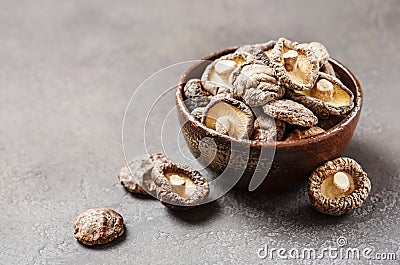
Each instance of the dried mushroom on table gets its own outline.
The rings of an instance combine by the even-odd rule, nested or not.
[[[248,139],[262,142],[281,141],[286,140],[295,141],[318,136],[341,122],[354,108],[355,96],[351,90],[347,88],[337,76],[329,58],[329,54],[325,46],[319,42],[299,43],[281,37],[278,41],[272,40],[265,43],[244,45],[229,54],[222,56],[209,64],[205,69],[200,79],[189,80],[184,89],[184,94],[188,109],[194,118],[219,133],[240,139]],[[258,127],[258,122],[254,122],[259,116],[262,109],[262,120],[266,118],[276,125],[265,128]]]
[[[77,218],[74,225],[74,236],[77,240],[86,245],[96,245],[109,243],[120,236],[124,233],[124,225],[122,216],[114,210],[106,208],[90,208],[80,214]]]
[[[179,210],[185,210],[199,205],[209,196],[209,185],[206,179],[197,171],[188,166],[184,165],[175,164],[171,162],[159,164],[153,168],[153,179],[156,186],[156,191],[157,197],[162,204],[169,208]]]
[[[159,153],[147,155],[140,155],[135,157],[126,165],[122,167],[118,175],[118,178],[123,186],[131,193],[146,195],[151,195],[155,196],[155,186],[151,176],[153,167],[159,163],[164,163],[168,161],[168,160],[163,154]]]
[[[319,211],[326,214],[335,216],[342,215],[360,207],[368,196],[371,189],[371,185],[370,181],[360,165],[354,160],[346,157],[342,157],[328,162],[315,170],[309,178],[308,191],[311,204]]]

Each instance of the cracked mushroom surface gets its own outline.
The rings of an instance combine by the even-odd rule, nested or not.
[[[256,49],[260,49],[269,57],[276,43],[276,41],[275,40],[271,40],[265,43],[255,44],[250,44],[244,45],[240,47],[236,50],[236,53],[243,54],[254,55],[254,53]]]
[[[156,186],[156,191],[157,197],[163,205],[169,208],[180,210],[183,210],[191,208],[201,204],[209,195],[209,185],[207,180],[197,171],[188,166],[177,164],[170,162],[159,164],[153,168],[153,179]]]
[[[253,135],[252,139],[264,142],[270,142],[283,140],[282,139],[285,133],[285,129],[286,125],[285,122],[275,119],[269,116],[264,113],[259,113],[261,114],[258,114],[256,119],[254,123],[254,128]]]
[[[115,211],[111,209],[105,208],[90,208],[80,214],[77,218],[74,225],[74,237],[79,241],[86,245],[96,245],[109,243],[120,236],[124,233],[124,224],[123,218],[120,214]]]
[[[221,57],[217,59],[213,62],[207,66],[201,78],[201,80],[204,89],[212,95],[222,94],[230,92],[232,86],[229,80],[230,74],[238,67],[243,64],[247,62],[249,55],[242,53],[233,53]]]
[[[146,195],[151,195],[155,196],[155,186],[151,176],[153,167],[159,163],[164,163],[168,161],[168,160],[163,154],[159,153],[147,155],[140,155],[135,157],[126,165],[122,167],[118,175],[118,178],[123,186],[131,193]]]
[[[241,97],[245,103],[251,106],[262,106],[269,102],[283,97],[285,93],[285,88],[279,85],[275,76],[275,72],[274,68],[264,64],[254,63],[247,64],[244,64],[234,70],[230,76],[229,79],[232,86],[232,91],[235,97]]]
[[[221,134],[233,137],[239,139],[248,139],[252,132],[254,123],[254,118],[253,114],[251,110],[247,105],[240,101],[232,98],[221,98],[223,99],[212,100],[206,108],[201,121],[207,127],[216,131]]]
[[[293,130],[286,138],[285,140],[290,141],[294,140],[298,140],[308,138],[322,133],[326,131],[325,130],[317,126],[314,126],[316,127],[297,129]]]
[[[329,54],[326,48],[322,43],[318,42],[311,42],[307,44],[303,44],[307,47],[305,48],[308,49],[312,50],[317,58],[317,59],[319,66],[320,67],[321,67],[327,63],[328,63],[329,55]]]
[[[275,66],[277,76],[280,82],[288,88],[290,89],[303,90],[307,90],[313,87],[318,76],[319,64],[316,56],[313,50],[309,49],[305,45],[290,41],[284,38],[280,38],[275,45],[270,55],[270,59]]]
[[[362,206],[362,204],[368,196],[371,189],[371,185],[370,181],[360,165],[354,160],[350,158],[342,157],[328,162],[324,165],[316,169],[309,178],[308,189],[308,193],[311,204],[319,211],[325,214],[337,216],[342,215]]]
[[[264,113],[274,118],[288,123],[293,125],[297,125],[302,127],[306,127],[306,128],[315,126],[318,122],[318,118],[313,114],[313,112],[301,104],[291,100],[287,99],[281,99],[279,100],[273,101],[263,106]]]
[[[206,91],[203,89],[202,84],[200,79],[191,79],[185,85],[183,90],[185,98],[185,104],[190,112],[199,107],[204,107],[209,103],[211,99],[211,95]]]
[[[322,118],[329,118],[330,116],[345,115],[349,113],[354,108],[354,96],[350,89],[349,89],[336,77],[320,72],[319,75],[318,80],[311,90],[301,91],[296,90],[292,91],[287,91],[287,96],[291,99],[304,105],[313,111],[318,116]]]

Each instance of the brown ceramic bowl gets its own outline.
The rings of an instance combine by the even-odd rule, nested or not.
[[[310,138],[292,141],[277,141],[273,161],[266,161],[259,155],[262,149],[272,148],[271,144],[248,140],[239,140],[219,134],[194,119],[190,114],[184,103],[183,92],[184,84],[192,78],[200,78],[206,66],[212,61],[224,55],[234,52],[238,47],[233,47],[212,54],[201,59],[208,60],[197,64],[188,69],[180,78],[180,83],[176,91],[176,102],[178,115],[186,142],[193,155],[203,164],[202,157],[208,157],[203,153],[200,157],[199,142],[205,137],[210,137],[216,142],[217,150],[209,150],[213,148],[202,148],[203,152],[210,151],[210,155],[217,154],[211,158],[212,162],[207,167],[215,172],[221,172],[226,169],[231,152],[232,144],[245,150],[243,155],[237,150],[232,157],[239,161],[246,161],[247,165],[244,171],[239,180],[236,187],[247,189],[258,163],[264,164],[273,163],[267,176],[256,191],[282,191],[299,186],[307,180],[313,170],[327,161],[341,156],[347,148],[359,119],[362,105],[362,90],[359,82],[353,73],[343,65],[334,59],[329,59],[338,77],[354,94],[355,107],[341,122],[325,132]],[[236,172],[233,164],[232,173],[241,172],[239,168]],[[246,153],[248,149],[250,154]]]

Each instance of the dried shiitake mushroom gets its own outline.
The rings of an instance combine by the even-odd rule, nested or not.
[[[212,100],[206,108],[201,121],[204,124],[209,128],[214,130],[222,134],[236,138],[241,139],[247,139],[251,134],[253,129],[254,119],[253,114],[251,110],[247,105],[240,101],[232,98],[221,98],[223,99]]]
[[[294,101],[287,99],[279,99],[281,100],[276,100],[269,103],[263,106],[264,113],[276,119],[281,120],[290,124],[297,125],[302,127],[306,127],[306,128],[315,126],[318,122],[318,118],[313,114],[313,112],[304,106]]]
[[[328,74],[334,77],[336,77],[336,75],[333,67],[331,63],[327,62],[321,67],[320,71],[324,73]]]
[[[192,111],[196,108],[200,107],[204,107],[210,102],[211,98],[211,96],[202,88],[202,84],[200,79],[190,79],[186,84],[183,89],[185,98],[185,103],[190,112],[191,111]]]
[[[135,157],[126,165],[122,167],[118,175],[118,177],[121,183],[129,192],[138,194],[147,195],[151,195],[155,196],[155,186],[153,182],[151,174],[153,168],[155,164],[167,162],[168,160],[164,155],[160,153],[148,155],[140,155]]]
[[[244,45],[240,47],[235,52],[241,54],[239,53],[250,55],[254,55],[256,49],[260,49],[263,50],[266,55],[269,56],[276,43],[276,41],[274,40],[270,40],[269,42],[258,44],[254,44]]]
[[[277,76],[280,82],[288,88],[290,89],[303,90],[307,90],[313,87],[318,76],[319,65],[315,54],[312,50],[307,48],[299,43],[290,41],[284,38],[280,38],[275,45],[270,55],[270,59],[275,66]]]
[[[312,50],[317,58],[317,59],[319,66],[320,67],[321,67],[327,63],[328,63],[329,55],[329,54],[325,46],[322,44],[318,42],[311,42],[307,44],[300,44],[306,46],[306,49],[308,49]]]
[[[309,178],[308,189],[308,193],[311,204],[319,211],[326,214],[338,216],[338,215],[342,215],[355,209],[361,207],[362,203],[368,196],[371,189],[371,185],[370,181],[360,165],[354,160],[346,157],[342,157],[328,162],[315,170]]]
[[[251,63],[249,64],[244,64],[236,68],[229,77],[229,80],[232,85],[232,91],[235,97],[241,97],[245,103],[251,106],[261,106],[273,100],[283,97],[285,93],[284,87],[279,85],[277,80],[275,77],[275,69],[265,64]]]
[[[289,98],[306,106],[314,112],[319,117],[324,118],[328,118],[331,116],[348,114],[354,108],[354,95],[339,79],[330,75],[320,72],[319,75],[318,80],[312,89],[305,91],[287,91],[287,95]]]
[[[337,116],[332,116],[327,119],[320,118],[318,122],[318,126],[324,129],[324,130],[328,130],[333,127],[340,123],[345,117],[345,115],[339,115]]]
[[[206,109],[206,107],[199,107],[192,110],[191,115],[196,119],[199,121],[201,120],[203,116]]]
[[[209,195],[209,185],[206,179],[197,171],[189,167],[190,166],[175,164],[171,162],[159,164],[153,168],[153,179],[156,186],[156,194],[161,203],[170,208],[180,210],[184,210],[201,204]]]
[[[121,215],[115,211],[111,209],[105,208],[90,208],[80,214],[77,218],[74,225],[74,237],[79,241],[86,245],[92,245],[105,244],[121,236],[124,232],[124,228],[123,219]]]
[[[239,66],[247,62],[247,55],[240,53],[233,53],[221,57],[210,64],[206,68],[201,78],[202,84],[204,89],[213,95],[224,93],[229,93],[231,86],[229,79],[230,74]]]
[[[299,129],[296,129],[289,133],[289,134],[286,138],[287,141],[297,140],[302,139],[309,138],[311,137],[322,133],[326,131],[325,130],[317,126],[315,126],[315,127]]]
[[[254,129],[252,139],[257,140],[264,142],[281,141],[285,133],[285,129],[286,125],[285,122],[275,119],[269,116],[264,113],[260,113],[262,114],[258,114],[256,119],[254,123]]]

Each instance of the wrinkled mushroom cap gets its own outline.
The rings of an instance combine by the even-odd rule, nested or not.
[[[325,130],[317,126],[309,128],[296,129],[289,133],[285,140],[289,141],[298,140],[302,139],[309,138],[322,133],[326,131]]]
[[[363,201],[367,198],[371,189],[371,185],[370,181],[360,165],[354,160],[346,157],[342,157],[328,162],[324,165],[316,169],[309,178],[308,189],[308,193],[311,204],[319,211],[326,214],[338,216],[344,214],[362,206]],[[343,172],[349,177],[350,187],[346,192],[340,193],[330,190],[334,188],[333,177],[337,172]]]
[[[271,40],[265,43],[256,44],[252,44],[244,45],[240,47],[236,50],[236,53],[242,54],[253,55],[256,49],[260,49],[264,51],[265,54],[269,57],[276,43],[276,41],[275,40]]]
[[[317,58],[318,63],[321,68],[325,63],[327,63],[329,58],[329,54],[326,48],[322,43],[318,42],[311,42],[307,44],[306,44],[308,49],[311,49],[314,53]]]
[[[259,113],[261,114],[258,114],[256,119],[254,123],[254,129],[252,139],[257,140],[264,142],[281,141],[285,133],[285,130],[286,126],[285,122],[275,119],[269,116],[264,113]]]
[[[318,76],[319,65],[316,56],[312,50],[307,48],[299,43],[290,41],[284,38],[280,38],[275,45],[273,49],[270,54],[270,58],[272,62],[275,66],[277,76],[281,83],[290,89],[303,90],[307,90],[313,87]],[[292,71],[288,71],[285,67],[283,55],[289,51],[295,51],[298,53],[297,62],[297,66]]]
[[[118,177],[121,183],[129,192],[137,194],[147,195],[151,195],[155,196],[155,186],[151,176],[153,167],[158,163],[164,163],[169,161],[166,156],[160,153],[154,153],[147,155],[140,155],[133,158],[127,165],[123,166],[119,172]]]
[[[287,91],[287,95],[289,98],[306,106],[314,112],[318,116],[324,118],[328,118],[331,116],[348,114],[352,110],[354,106],[354,96],[350,89],[349,89],[337,78],[328,74],[320,72],[316,85],[312,89],[305,91],[293,90],[295,91]],[[319,81],[324,80],[330,82],[333,86],[333,96],[332,101],[326,101],[322,99],[318,98],[314,96],[314,92]]]
[[[123,218],[120,214],[113,210],[108,208],[89,208],[80,214],[77,218],[74,225],[74,237],[79,241],[86,245],[94,245],[105,244],[119,237],[124,233],[124,229]]]
[[[229,80],[232,85],[232,89],[233,95],[237,98],[241,98],[248,106],[261,106],[273,100],[283,97],[285,93],[285,88],[279,85],[277,80],[276,80],[274,68],[270,67],[269,65],[257,63],[246,63],[248,64],[243,64],[235,69],[230,75]]]
[[[301,104],[291,100],[287,99],[280,99],[271,102],[263,106],[264,113],[276,119],[281,120],[290,124],[295,125],[301,126],[306,128],[315,126],[318,122],[318,118],[313,114],[313,112]]]
[[[173,209],[184,210],[201,204],[209,195],[209,185],[206,179],[197,171],[188,166],[170,162],[156,165],[153,169],[153,180],[156,186],[156,190],[157,198],[166,206]],[[175,189],[170,179],[176,177],[177,177],[185,181],[184,187],[179,192]]]
[[[215,130],[220,133],[227,135],[234,138],[241,139],[247,139],[251,134],[253,129],[254,119],[253,114],[251,110],[247,105],[240,101],[232,98],[223,98],[216,100],[212,100],[208,106],[207,106],[201,121],[204,124],[209,128]],[[219,126],[226,129],[225,133],[221,132],[218,127]]]
[[[206,67],[206,68],[202,75],[201,79],[204,89],[213,95],[224,93],[230,93],[231,85],[229,81],[229,75],[239,66],[247,62],[248,56],[247,54],[239,53],[233,53],[221,57],[217,59]]]
[[[197,108],[201,107],[205,107],[210,101],[211,100],[211,96],[208,92],[203,89],[201,80],[199,79],[190,79],[185,85],[183,90],[184,92],[185,100],[185,104],[190,112]]]

